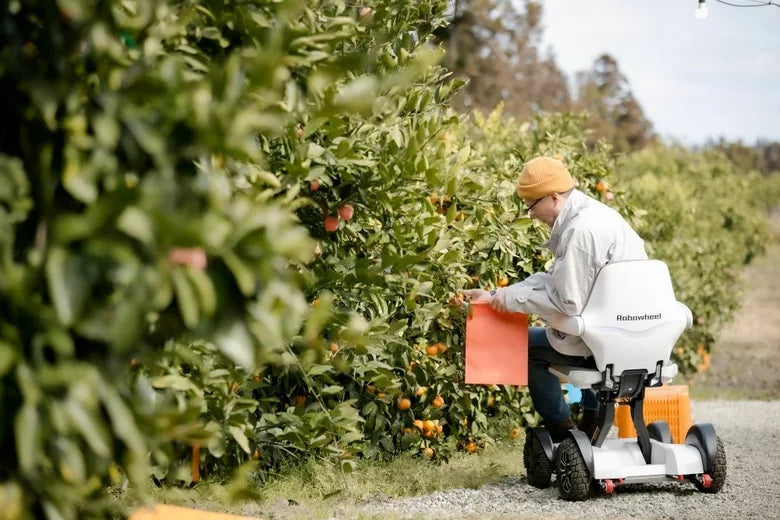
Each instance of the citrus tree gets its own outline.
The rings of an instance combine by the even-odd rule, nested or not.
[[[123,382],[132,359],[155,362],[166,341],[208,341],[216,354],[248,372],[281,359],[297,335],[315,336],[325,317],[308,306],[301,286],[302,266],[313,257],[314,243],[295,216],[295,194],[266,198],[252,186],[278,183],[267,171],[266,153],[257,136],[279,136],[289,124],[295,107],[306,97],[295,66],[322,59],[317,40],[337,41],[357,25],[358,12],[338,17],[339,3],[322,2],[323,9],[334,6],[314,41],[305,22],[320,15],[303,3],[268,1],[220,2],[103,1],[5,2],[0,13],[0,84],[4,122],[0,140],[0,315],[0,397],[7,419],[0,431],[3,442],[0,489],[4,514],[14,518],[100,518],[111,504],[99,498],[105,485],[129,478],[133,488],[143,493],[149,476],[148,455],[155,439],[192,441],[194,430],[171,420],[158,432],[136,420],[148,413]],[[364,66],[347,59],[316,82],[323,90]],[[336,112],[350,105],[361,92],[345,89],[325,100],[320,109]],[[164,391],[187,385],[170,372],[151,380],[151,387]],[[217,425],[243,446],[242,431],[227,421]],[[189,376],[189,366],[175,368]],[[208,373],[211,384],[219,374]]]
[[[683,372],[689,374],[705,370],[709,364],[711,346],[722,326],[731,320],[738,305],[740,269],[752,259],[763,252],[767,241],[766,211],[778,201],[775,188],[773,197],[773,179],[754,172],[737,171],[735,167],[723,154],[713,151],[690,151],[676,147],[659,146],[640,151],[627,158],[620,166],[618,176],[629,191],[631,202],[644,210],[637,220],[637,229],[649,246],[651,256],[664,260],[669,266],[678,299],[690,307],[694,316],[694,327],[684,334],[673,355]]]
[[[0,132],[0,401],[9,419],[0,428],[0,505],[9,518],[98,518],[114,507],[103,490],[126,479],[143,497],[150,475],[158,481],[185,481],[193,445],[197,464],[218,476],[248,461],[259,476],[285,462],[312,456],[333,458],[349,471],[355,457],[388,457],[407,450],[440,461],[455,447],[469,452],[537,421],[525,389],[463,384],[464,313],[446,304],[462,288],[506,286],[550,265],[546,230],[523,214],[513,186],[524,161],[538,154],[562,155],[582,190],[637,220],[657,256],[668,259],[676,272],[713,271],[712,286],[680,274],[679,293],[707,327],[719,316],[712,302],[729,290],[715,279],[760,250],[759,218],[745,207],[747,185],[718,160],[664,150],[634,157],[620,177],[608,145],[586,146],[583,116],[551,115],[520,122],[501,114],[459,116],[448,107],[461,84],[449,78],[431,34],[446,22],[446,0],[364,2],[249,0],[9,1],[0,12],[0,90],[4,124]],[[669,206],[667,173],[679,186],[680,203],[698,192],[688,176],[714,189],[718,196],[739,195],[733,204],[708,213],[703,199],[694,218]],[[678,236],[695,222],[715,239],[688,255]],[[685,369],[696,363],[696,339],[711,329],[699,329],[678,354]],[[651,222],[635,206],[662,216]],[[723,229],[741,236],[732,244]]]

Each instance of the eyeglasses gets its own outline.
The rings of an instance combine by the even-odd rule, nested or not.
[[[527,212],[531,212],[536,205],[542,200],[548,196],[546,196],[538,199],[534,202],[527,208]]]

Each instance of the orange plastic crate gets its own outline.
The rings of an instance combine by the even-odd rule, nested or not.
[[[664,385],[664,386],[646,389],[643,408],[645,423],[649,424],[652,422],[662,420],[668,423],[673,442],[679,444],[683,442],[691,424],[691,417],[689,391],[687,385]],[[618,437],[622,438],[631,437],[636,437],[636,431],[632,423],[629,406],[622,405],[617,408],[615,416],[615,423],[618,427]]]

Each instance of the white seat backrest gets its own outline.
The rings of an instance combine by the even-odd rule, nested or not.
[[[626,369],[646,369],[650,373],[654,372],[658,361],[667,363],[675,343],[690,321],[690,310],[676,300],[667,266],[659,260],[638,260],[611,263],[602,268],[598,275],[581,316],[584,327],[582,338],[593,353],[597,369],[604,371],[607,364],[614,364],[614,375],[618,376]]]

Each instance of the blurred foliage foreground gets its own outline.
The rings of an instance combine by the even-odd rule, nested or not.
[[[97,519],[117,509],[105,490],[126,486],[144,500],[150,482],[188,482],[190,446],[200,445],[200,465],[208,475],[227,475],[239,465],[260,481],[281,464],[312,456],[333,460],[349,472],[356,457],[381,458],[408,451],[441,461],[455,448],[472,452],[537,420],[525,389],[463,385],[463,314],[445,304],[461,288],[503,286],[549,265],[545,230],[522,213],[512,186],[523,162],[536,154],[563,154],[582,190],[610,204],[634,221],[656,256],[670,263],[681,299],[692,307],[697,321],[674,355],[688,374],[704,367],[713,335],[734,309],[738,267],[763,250],[763,210],[778,193],[765,178],[736,171],[723,156],[663,148],[647,149],[618,165],[606,144],[586,146],[583,117],[563,114],[522,122],[495,113],[464,118],[449,109],[450,100],[462,85],[448,79],[430,35],[445,23],[444,0],[370,2],[247,0],[112,0],[11,0],[0,11],[0,356],[0,518]]]

